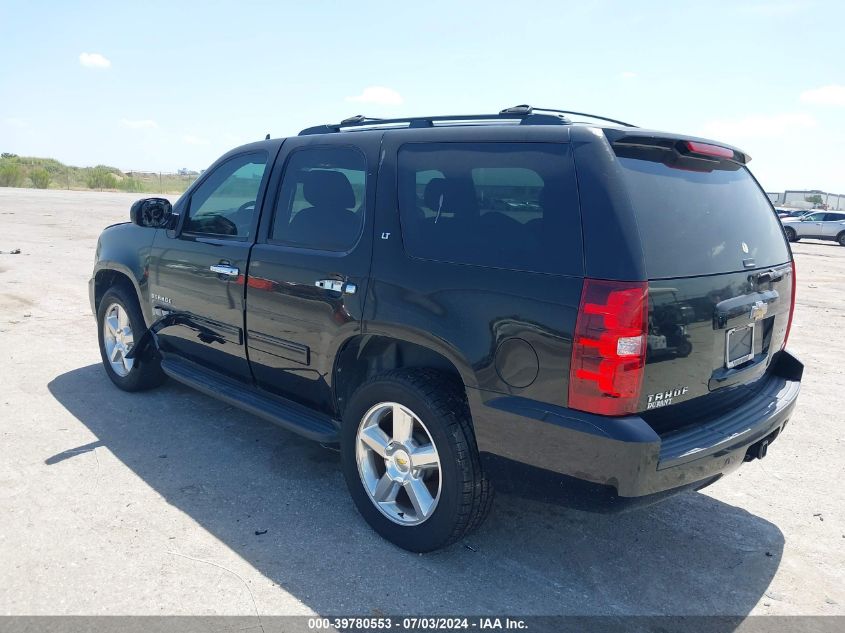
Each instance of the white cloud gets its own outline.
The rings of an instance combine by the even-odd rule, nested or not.
[[[801,113],[782,113],[771,115],[750,115],[742,118],[714,120],[705,124],[700,134],[704,136],[731,143],[734,139],[761,138],[775,138],[783,136],[790,131],[812,128],[816,126],[816,121],[812,116]]]
[[[346,101],[352,102],[369,103],[383,105],[398,105],[402,104],[404,100],[398,92],[390,88],[381,86],[369,86],[364,89],[360,95],[346,97]]]
[[[94,68],[107,68],[111,67],[111,61],[99,53],[90,53],[84,52],[79,55],[79,61],[82,66]]]
[[[822,87],[805,91],[801,94],[800,98],[801,102],[818,105],[824,105],[845,106],[845,85],[830,84]]]
[[[157,123],[153,120],[148,119],[132,120],[126,119],[122,119],[120,124],[125,127],[133,129],[150,129],[158,127]]]
[[[631,71],[626,71],[621,73],[621,78],[626,79],[633,79],[638,77],[638,73]]]
[[[183,140],[186,144],[198,146],[205,146],[210,145],[210,141],[204,138],[199,137],[192,135],[184,135]]]

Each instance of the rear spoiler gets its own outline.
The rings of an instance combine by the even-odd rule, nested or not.
[[[626,130],[612,129],[604,129],[605,135],[618,156],[637,158],[666,164],[667,166],[695,171],[711,171],[717,169],[733,171],[747,164],[751,159],[750,155],[738,149],[725,144],[692,137],[682,138],[662,133],[636,131],[632,133]]]

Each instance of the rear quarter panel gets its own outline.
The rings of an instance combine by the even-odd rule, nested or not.
[[[541,129],[492,131],[489,138],[481,138],[478,130],[456,129],[434,135],[430,129],[417,138],[413,131],[403,133],[400,138],[386,134],[378,183],[372,274],[365,310],[365,333],[387,335],[424,345],[440,352],[455,364],[467,387],[529,398],[560,405],[566,405],[571,344],[583,280],[579,277],[527,272],[419,259],[408,255],[404,249],[397,197],[396,159],[398,148],[405,142],[428,140],[433,142],[468,141],[566,142],[568,130],[560,130],[558,138]],[[578,205],[573,173],[572,186],[573,204]],[[516,344],[503,347],[503,342],[516,340]]]

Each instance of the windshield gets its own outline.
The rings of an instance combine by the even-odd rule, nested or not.
[[[643,244],[647,272],[650,279],[723,273],[777,265],[789,261],[790,256],[781,225],[766,196],[745,168],[732,171],[722,170],[699,172],[672,168],[662,163],[633,158],[619,158],[630,199],[636,215]]]

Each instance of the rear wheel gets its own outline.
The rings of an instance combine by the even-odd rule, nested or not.
[[[800,238],[797,237],[797,233],[793,228],[789,227],[785,227],[784,230],[786,236],[789,242],[797,242]]]
[[[115,385],[125,391],[139,391],[149,389],[159,385],[165,380],[165,375],[162,371],[157,357],[127,358],[136,341],[146,329],[145,323],[135,293],[122,286],[114,286],[107,291],[100,302],[98,310],[98,331],[101,356],[106,373]]]
[[[432,369],[393,370],[375,377],[360,387],[353,395],[344,415],[341,448],[343,471],[351,495],[360,513],[377,533],[402,548],[418,552],[431,551],[455,542],[479,526],[489,512],[492,501],[492,490],[482,471],[465,396],[455,381]]]

